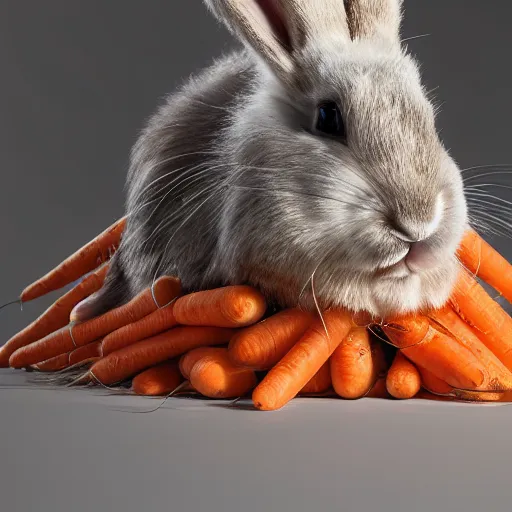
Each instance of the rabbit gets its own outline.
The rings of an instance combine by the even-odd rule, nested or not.
[[[382,317],[408,313],[445,304],[454,285],[459,267],[456,252],[468,222],[461,172],[439,138],[435,123],[435,109],[423,87],[417,62],[407,52],[399,39],[403,9],[402,0],[204,0],[205,7],[241,42],[241,47],[219,58],[170,95],[146,123],[132,149],[127,179],[127,227],[102,289],[77,308],[75,317],[84,321],[128,301],[163,275],[179,275],[185,293],[229,285],[248,284],[260,289],[272,307],[343,308]]]

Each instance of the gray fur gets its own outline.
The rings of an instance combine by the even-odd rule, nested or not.
[[[400,0],[379,0],[380,9],[370,9],[368,0],[336,1],[280,0],[290,34],[291,48],[280,43],[262,17],[254,0],[204,0],[210,8],[243,43],[246,49],[224,56],[169,97],[148,122],[133,149],[127,184],[127,212],[129,216],[126,232],[104,287],[87,314],[98,314],[129,299],[164,274],[178,274],[186,291],[243,283],[255,285],[280,306],[295,306],[301,297],[305,306],[312,307],[312,283],[321,307],[342,306],[381,315],[440,305],[447,299],[459,267],[454,253],[466,226],[466,208],[459,169],[443,147],[436,132],[434,110],[423,89],[416,64],[399,43]],[[348,145],[313,132],[316,104],[327,99],[337,100],[342,107],[348,134]],[[402,267],[386,273],[385,268],[401,259],[409,245],[392,233],[395,225],[402,226],[435,257],[438,265],[413,274]]]

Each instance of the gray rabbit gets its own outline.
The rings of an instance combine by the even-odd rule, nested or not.
[[[186,291],[243,283],[257,286],[276,307],[323,307],[339,306],[383,316],[444,304],[455,281],[458,265],[455,253],[467,224],[467,212],[460,171],[441,143],[436,130],[434,109],[425,93],[415,61],[405,52],[400,40],[401,0],[204,0],[207,7],[243,44],[243,49],[221,58],[169,97],[147,123],[133,149],[127,181],[127,228],[102,290],[77,308],[78,319],[89,318],[127,301],[162,275],[179,275]]]

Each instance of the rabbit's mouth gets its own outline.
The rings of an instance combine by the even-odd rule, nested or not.
[[[403,261],[401,269],[390,272],[385,276],[380,277],[369,283],[370,287],[368,299],[363,296],[361,302],[356,305],[358,309],[370,308],[370,311],[380,317],[384,317],[392,315],[413,313],[425,309],[441,307],[449,298],[457,275],[458,265],[456,258],[443,258],[436,267],[411,271]],[[369,300],[366,305],[364,300]]]

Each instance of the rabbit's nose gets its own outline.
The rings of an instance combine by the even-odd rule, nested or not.
[[[435,233],[439,226],[442,218],[444,207],[444,202],[441,192],[436,198],[435,205],[433,209],[433,213],[427,221],[416,219],[411,216],[393,219],[390,228],[393,235],[397,238],[405,242],[413,244],[424,241]]]

